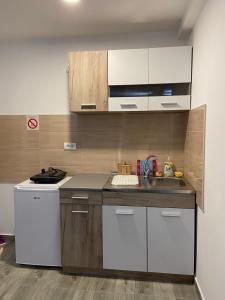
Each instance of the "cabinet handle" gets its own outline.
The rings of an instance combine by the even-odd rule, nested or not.
[[[72,199],[78,199],[87,200],[90,198],[87,196],[72,196]]]
[[[115,214],[116,212],[116,215],[133,215],[134,213],[134,211],[132,210],[118,210],[120,209],[116,210]]]
[[[180,211],[176,212],[170,211],[172,212],[168,211],[162,211],[161,214],[161,216],[166,217],[180,217],[181,213]]]
[[[81,104],[81,109],[96,109],[96,104]]]
[[[162,102],[161,105],[164,106],[175,106],[179,104],[176,102]]]
[[[90,212],[86,211],[72,211],[72,213],[76,213],[87,214]]]
[[[121,108],[124,109],[137,109],[137,105],[135,104],[120,104]]]

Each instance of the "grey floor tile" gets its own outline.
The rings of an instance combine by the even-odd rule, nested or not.
[[[195,286],[190,284],[175,284],[143,281],[103,278],[66,275],[56,268],[45,268],[25,266],[16,265],[15,260],[15,251],[14,243],[10,241],[2,251],[0,248],[0,300],[200,300]]]

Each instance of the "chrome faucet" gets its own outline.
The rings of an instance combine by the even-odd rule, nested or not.
[[[150,155],[145,159],[144,166],[144,177],[148,177],[150,172],[149,168],[147,167],[147,163],[149,159],[156,158],[156,156],[154,155]]]

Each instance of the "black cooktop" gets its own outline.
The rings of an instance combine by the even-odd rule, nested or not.
[[[30,176],[30,180],[34,182],[35,183],[45,183],[47,184],[56,183],[63,179],[66,175],[66,172],[59,169],[55,169],[51,167],[49,167],[48,170],[43,169],[40,171],[42,172],[31,177]]]

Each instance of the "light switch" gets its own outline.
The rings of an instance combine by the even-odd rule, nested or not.
[[[75,151],[77,148],[76,143],[65,142],[64,145],[64,150]]]

